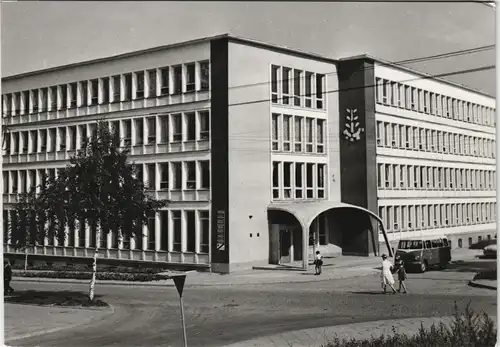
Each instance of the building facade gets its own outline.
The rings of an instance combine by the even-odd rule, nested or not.
[[[83,225],[69,231],[64,245],[48,239],[32,251],[38,256],[58,260],[90,257],[97,244],[101,259],[156,263],[226,272],[255,265],[301,262],[304,268],[316,248],[327,254],[373,254],[379,251],[379,242],[392,241],[419,233],[442,233],[485,232],[495,227],[494,202],[494,99],[368,58],[336,60],[250,40],[224,35],[10,77],[2,80],[2,103],[5,132],[3,163],[4,240],[6,253],[13,253],[6,227],[18,195],[38,185],[43,172],[57,176],[57,170],[67,165],[87,136],[92,136],[98,119],[105,119],[119,132],[123,147],[130,147],[130,160],[135,162],[150,194],[172,202],[149,221],[141,237],[119,240],[114,232],[98,241],[92,228]]]

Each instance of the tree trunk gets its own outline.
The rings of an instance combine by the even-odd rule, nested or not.
[[[24,269],[25,273],[27,271],[28,263],[28,250],[29,249],[25,248],[25,256]]]
[[[97,268],[97,259],[99,252],[100,233],[100,229],[101,228],[97,227],[96,234],[96,238],[95,243],[96,241],[96,246],[94,251],[93,262],[92,271],[92,275],[89,288],[89,300],[92,302],[94,298]]]

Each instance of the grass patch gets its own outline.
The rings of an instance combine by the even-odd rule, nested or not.
[[[65,279],[69,279],[90,280],[92,276],[92,272],[72,271],[32,271],[31,270],[19,272],[17,271],[13,272],[13,277],[42,278]],[[108,272],[100,272],[98,271],[95,279],[103,281],[110,280],[119,281],[142,282],[148,282],[168,279],[168,277],[154,273],[130,273]]]
[[[428,329],[421,326],[418,333],[412,336],[398,333],[393,326],[393,334],[386,336],[375,337],[368,339],[361,340],[349,339],[340,339],[335,336],[332,340],[321,347],[490,347],[494,347],[496,343],[497,332],[495,323],[489,317],[485,312],[477,314],[472,311],[469,304],[463,313],[459,312],[456,303],[454,319],[450,327],[442,323],[438,325],[434,324]]]
[[[30,290],[15,292],[10,296],[4,298],[6,303],[24,304],[42,306],[80,307],[101,307],[99,308],[110,307],[107,303],[100,299],[97,294],[92,302],[89,299],[87,293],[72,291],[43,291]]]

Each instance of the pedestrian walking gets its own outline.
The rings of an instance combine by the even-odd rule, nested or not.
[[[5,261],[4,259],[4,295],[8,295],[12,293],[14,290],[10,285],[10,283],[12,279],[12,270],[10,262],[7,258]]]
[[[407,293],[407,289],[404,281],[407,279],[407,273],[404,266],[404,263],[400,257],[398,256],[396,259],[395,268],[395,272],[397,275],[399,283],[399,287],[398,291],[401,292],[402,287],[404,289],[403,293],[405,294]]]
[[[314,259],[315,269],[315,275],[319,275],[321,274],[323,262],[322,257],[320,253],[320,251],[316,251],[315,260]]]
[[[394,294],[396,294],[396,290],[394,287],[394,283],[395,283],[392,272],[393,268],[392,263],[387,259],[387,255],[383,254],[382,257],[382,262],[381,279],[383,291],[385,294],[387,291],[387,286],[388,284],[391,288]]]

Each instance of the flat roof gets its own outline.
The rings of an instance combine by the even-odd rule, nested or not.
[[[272,44],[248,38],[240,37],[226,33],[224,34],[211,36],[180,42],[144,49],[110,56],[72,63],[39,70],[30,71],[22,73],[2,77],[2,81],[8,81],[24,77],[57,71],[73,67],[89,65],[109,61],[121,59],[158,51],[172,49],[184,46],[208,42],[219,39],[226,38],[231,42],[241,43],[253,46],[282,52],[307,58],[334,64],[338,61],[321,55],[290,48],[289,47]]]
[[[354,56],[341,58],[337,59],[337,61],[341,62],[353,60],[370,60],[380,64],[401,70],[433,80],[458,88],[462,89],[485,96],[489,98],[495,98],[495,96],[489,94],[479,90],[451,81],[441,77],[437,77],[430,74],[426,73],[401,65],[397,63],[391,62],[372,56],[368,54],[363,54]]]

